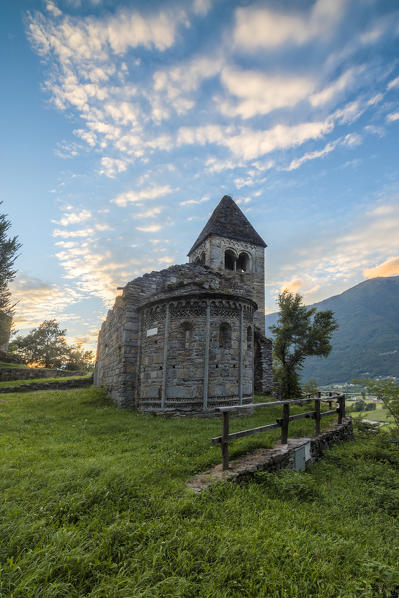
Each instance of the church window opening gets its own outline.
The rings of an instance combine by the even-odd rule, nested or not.
[[[225,255],[225,269],[228,270],[233,271],[235,270],[236,256],[232,250],[226,250]]]
[[[200,258],[200,263],[201,265],[205,265],[205,252],[202,252]]]
[[[224,348],[226,349],[231,348],[231,339],[232,333],[230,324],[226,323],[222,323],[219,328],[219,346],[220,348]]]
[[[250,259],[247,253],[242,252],[239,256],[237,262],[237,271],[241,272],[245,272],[249,271],[250,267]]]
[[[182,330],[182,342],[184,349],[189,349],[191,344],[192,338],[192,333],[193,327],[191,323],[189,322],[183,322],[181,326]]]
[[[247,331],[247,350],[251,350],[252,348],[252,330],[251,326],[248,326]]]

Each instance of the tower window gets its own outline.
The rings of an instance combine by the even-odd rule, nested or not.
[[[239,255],[237,262],[237,271],[241,272],[245,272],[249,271],[250,263],[250,259],[248,254],[243,252]]]
[[[231,250],[226,250],[225,255],[225,269],[227,270],[234,271],[235,269],[236,261],[236,257],[235,253]]]
[[[231,340],[232,332],[230,324],[226,323],[222,323],[219,328],[219,347],[222,348],[231,348]]]

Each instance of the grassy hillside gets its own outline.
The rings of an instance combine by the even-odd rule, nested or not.
[[[333,350],[328,358],[308,358],[303,369],[303,380],[315,378],[319,384],[329,384],[335,382],[349,382],[353,379],[364,376],[390,375],[399,377],[399,318],[398,314],[399,296],[399,276],[371,279],[357,285],[341,294],[327,299],[314,305],[320,310],[332,309],[339,324],[339,329],[334,332],[332,340]],[[277,321],[278,314],[267,315],[266,322],[267,328]]]
[[[197,495],[186,490],[185,483],[194,474],[220,461],[219,450],[208,441],[220,431],[220,420],[165,418],[143,415],[114,408],[97,388],[79,390],[1,396],[0,492],[2,497],[0,523],[0,595],[14,598],[89,597],[117,598],[182,597],[310,597],[389,596],[399,584],[398,559],[399,449],[377,440],[360,440],[333,448],[325,459],[306,473],[284,472],[279,475],[259,474],[256,479],[242,486],[225,483]],[[233,430],[273,420],[279,413],[274,407],[250,417],[233,419]],[[234,445],[235,454],[277,438],[278,431],[239,440]],[[310,433],[314,422],[300,420],[292,424],[297,436]]]

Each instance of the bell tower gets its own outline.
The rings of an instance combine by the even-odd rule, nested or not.
[[[265,336],[265,287],[264,264],[264,251],[266,244],[231,197],[226,195],[222,198],[188,254],[190,263],[199,263],[205,265],[230,277],[235,277],[248,288],[248,297],[253,299],[258,305],[258,309],[255,314],[255,324]]]

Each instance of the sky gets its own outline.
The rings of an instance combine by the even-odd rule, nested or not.
[[[399,275],[399,5],[397,0],[266,0],[258,2],[247,0],[4,0],[0,6],[1,140],[0,148],[2,213],[7,213],[23,246],[16,264],[19,272],[11,288],[17,303],[15,321],[17,330],[23,334],[46,319],[55,318],[68,332],[68,339],[95,348],[98,330],[120,287],[142,274],[188,261],[185,256],[223,195],[231,195],[268,245],[266,252],[266,313],[276,311],[276,299],[283,288],[302,294],[307,305],[339,293],[370,277]]]

